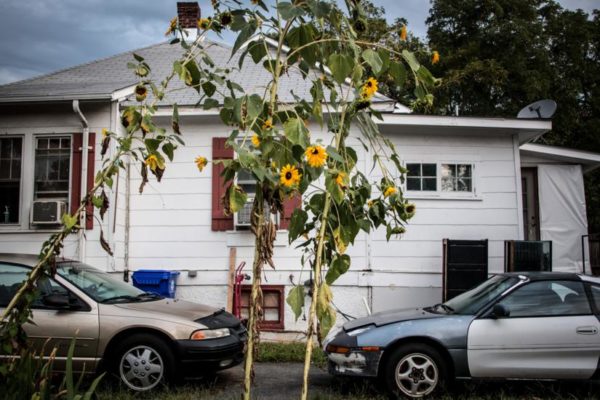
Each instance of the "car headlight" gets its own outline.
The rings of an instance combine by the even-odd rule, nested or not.
[[[197,330],[192,333],[190,337],[191,340],[204,340],[220,338],[225,337],[230,335],[230,330],[227,328],[221,328],[217,329],[205,329]]]
[[[350,336],[356,336],[360,334],[373,328],[375,326],[373,325],[369,325],[362,327],[345,332]]]

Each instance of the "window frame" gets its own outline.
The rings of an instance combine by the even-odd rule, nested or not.
[[[25,165],[24,161],[26,156],[26,140],[25,135],[14,134],[0,135],[0,139],[10,139],[17,138],[21,139],[21,161],[19,181],[19,209],[17,217],[17,222],[13,223],[4,223],[0,224],[0,227],[6,229],[13,229],[16,227],[20,227],[25,219],[23,218],[24,206],[24,191],[25,181],[24,177]],[[0,208],[0,217],[3,211]]]
[[[550,318],[565,317],[588,316],[594,316],[594,309],[586,288],[585,282],[565,279],[559,280],[553,279],[555,280],[535,280],[524,283],[515,287],[503,296],[495,301],[486,313],[486,317],[491,317],[491,313],[493,312],[493,308],[496,304],[500,304],[510,296],[515,294],[518,291],[532,284],[543,282],[560,284],[560,282],[572,282],[581,284],[582,288],[582,294],[587,302],[590,312],[583,314],[563,314],[541,315],[531,315],[517,316],[509,315],[500,319],[512,319],[535,318]]]
[[[38,133],[33,135],[32,149],[31,154],[33,165],[32,187],[31,204],[36,200],[36,184],[35,180],[36,166],[36,155],[38,140],[42,138],[53,139],[60,138],[60,139],[68,137],[70,142],[69,159],[69,166],[68,191],[66,200],[67,210],[71,209],[72,188],[73,184],[74,174],[73,162],[74,154],[74,135],[71,133],[55,133],[51,134],[45,133]],[[51,200],[54,198],[47,198]]]
[[[402,188],[407,198],[412,199],[469,200],[481,201],[483,199],[478,189],[480,183],[479,174],[479,169],[480,161],[476,159],[467,160],[463,158],[457,159],[449,159],[441,158],[434,160],[427,157],[417,157],[413,158],[408,158],[402,162],[405,169],[408,164],[436,164],[436,191],[419,191],[407,189],[407,178],[403,184]],[[472,191],[442,191],[442,165],[447,164],[458,165],[462,164],[471,166]],[[408,178],[408,173],[405,177]]]
[[[279,303],[277,308],[279,312],[279,319],[277,322],[273,321],[265,321],[263,320],[259,321],[259,329],[262,331],[283,331],[285,323],[285,306],[284,308],[285,289],[285,285],[261,285],[261,289],[263,293],[263,302],[262,306],[264,310],[264,296],[265,292],[277,292],[279,296]],[[242,285],[241,288],[242,297],[246,293],[250,296],[252,285]],[[250,307],[242,307],[240,298],[240,310],[246,308],[250,311]]]
[[[590,283],[592,282],[586,282],[585,286],[586,288],[586,293],[588,297],[588,300],[592,309],[592,313],[596,315],[600,321],[600,284]],[[593,290],[598,290],[598,301],[594,296]]]

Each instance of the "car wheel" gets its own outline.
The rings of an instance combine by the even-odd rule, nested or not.
[[[161,339],[153,335],[147,334],[136,334],[125,339],[121,344],[117,352],[114,367],[114,372],[126,386],[135,391],[145,391],[150,390],[162,383],[166,383],[170,381],[174,370],[175,361],[171,350],[167,344]]]
[[[406,344],[395,349],[388,359],[384,372],[385,374],[384,378],[388,390],[393,397],[422,398],[428,396],[441,389],[445,385],[447,371],[443,359],[437,351],[430,346],[423,344]]]

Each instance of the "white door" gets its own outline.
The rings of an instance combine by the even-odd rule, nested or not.
[[[508,317],[494,319],[493,317],[485,316],[473,321],[468,331],[468,359],[470,372],[473,377],[550,379],[586,379],[591,377],[597,369],[600,357],[600,320],[593,314],[582,282],[574,281],[539,281],[529,283],[519,288],[500,301],[511,312]]]

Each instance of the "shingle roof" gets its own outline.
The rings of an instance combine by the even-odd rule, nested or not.
[[[101,99],[109,99],[113,92],[134,85],[137,81],[132,71],[127,68],[127,63],[133,61],[133,52],[145,58],[152,69],[149,78],[159,82],[170,73],[174,61],[180,57],[184,51],[181,46],[162,43],[156,45],[120,54],[31,79],[0,86],[0,102],[7,102],[82,99],[96,98]],[[205,41],[204,47],[217,66],[231,68],[230,79],[238,83],[249,93],[262,94],[271,77],[261,64],[254,64],[249,56],[242,68],[238,70],[238,59],[237,55],[230,61],[231,47],[211,41]],[[294,103],[295,100],[291,92],[302,98],[310,99],[311,81],[302,79],[301,73],[296,69],[292,69],[282,77],[280,83],[279,100],[285,103]],[[186,87],[178,78],[174,78],[164,99],[159,105],[169,105],[173,103],[190,106],[195,105],[199,99],[198,93],[193,89]],[[378,94],[373,98],[374,102],[394,102],[386,97]],[[215,98],[221,102],[222,97],[215,94]]]

